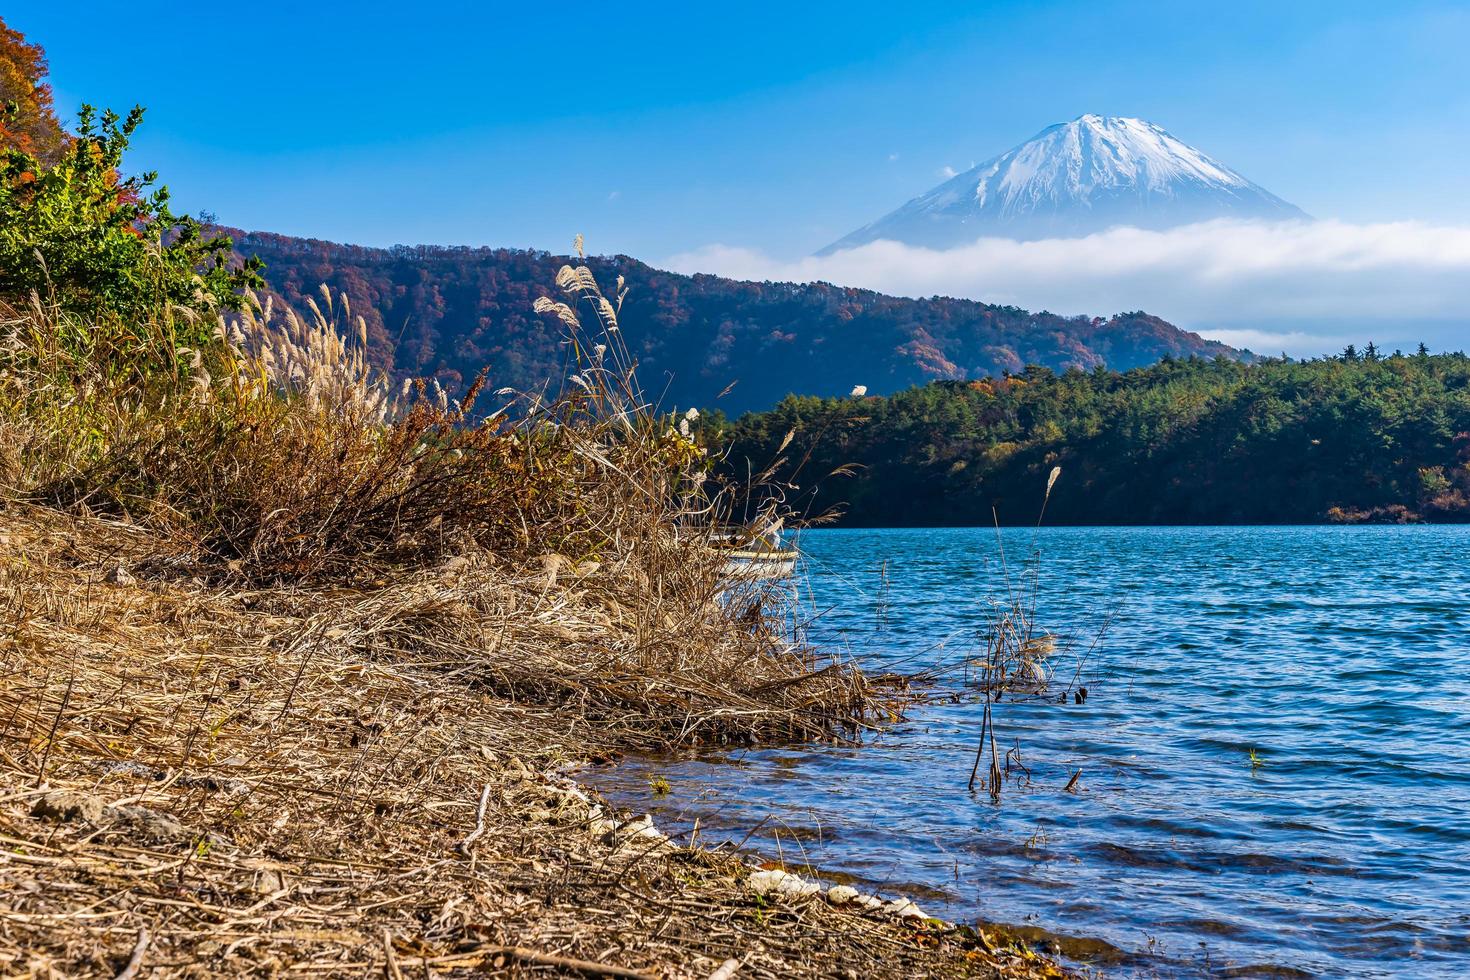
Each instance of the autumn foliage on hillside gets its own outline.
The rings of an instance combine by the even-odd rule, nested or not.
[[[1165,356],[1234,356],[1237,352],[1140,312],[1106,318],[1068,317],[951,298],[908,299],[823,283],[740,282],[710,275],[682,275],[661,271],[624,255],[589,259],[590,268],[605,282],[624,276],[628,290],[625,310],[642,327],[633,348],[644,381],[665,407],[718,407],[731,414],[770,407],[790,392],[836,396],[861,383],[873,392],[891,392],[937,379],[976,378],[1020,371],[1030,362],[1060,370],[1106,366],[1123,369],[1152,363]],[[382,365],[399,377],[430,376],[461,385],[485,365],[506,384],[529,389],[562,375],[566,352],[556,320],[535,315],[530,307],[566,259],[543,252],[511,249],[399,246],[389,249],[358,247],[270,234],[231,232],[238,252],[265,260],[267,280],[288,304],[300,305],[324,283],[350,297],[353,309],[364,317]]]
[[[17,148],[47,163],[54,163],[66,142],[66,135],[55,113],[51,87],[46,81],[48,70],[44,52],[39,45],[28,43],[24,36],[10,27],[0,17],[0,147]]]

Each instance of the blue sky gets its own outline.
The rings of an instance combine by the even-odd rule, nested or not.
[[[1465,175],[1470,152],[1470,5],[1336,2],[899,4],[850,1],[806,4],[170,4],[36,3],[6,18],[49,50],[59,107],[69,115],[82,100],[121,108],[140,101],[150,110],[133,162],[160,170],[184,209],[210,209],[228,224],[370,244],[426,242],[561,248],[579,230],[596,251],[625,251],[654,261],[718,242],[788,260],[805,254],[936,184],[944,166],[962,169],[1081,112],[1140,116],[1158,123],[1315,216],[1362,223],[1399,219],[1470,225]]]

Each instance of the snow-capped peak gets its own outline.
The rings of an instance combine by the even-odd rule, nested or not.
[[[882,219],[853,233],[824,251],[851,247],[881,238],[934,247],[948,247],[987,235],[1016,238],[1073,237],[1120,225],[1160,228],[1220,217],[1285,219],[1306,217],[1294,207],[1156,125],[1140,119],[1085,114],[1069,122],[1052,125],[1028,141],[949,180]]]
[[[1090,114],[1049,128],[1037,137],[989,164],[980,179],[976,197],[982,200],[990,193],[991,183],[1011,208],[1044,198],[1066,196],[1084,200],[1097,188],[1139,187],[1168,196],[1180,181],[1235,187],[1249,186],[1244,178],[1151,123],[1128,117],[1104,117]]]

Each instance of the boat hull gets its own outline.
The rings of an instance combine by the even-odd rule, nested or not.
[[[735,549],[727,553],[725,572],[730,577],[745,579],[777,579],[790,577],[794,573],[799,553],[794,550],[777,550]]]

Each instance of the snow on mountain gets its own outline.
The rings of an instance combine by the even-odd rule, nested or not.
[[[856,231],[821,251],[825,254],[882,239],[943,249],[989,236],[1026,240],[1087,235],[1121,225],[1158,229],[1225,217],[1274,220],[1305,219],[1305,213],[1153,124],[1139,119],[1088,115],[1047,128],[1026,143],[949,180],[879,220]]]

